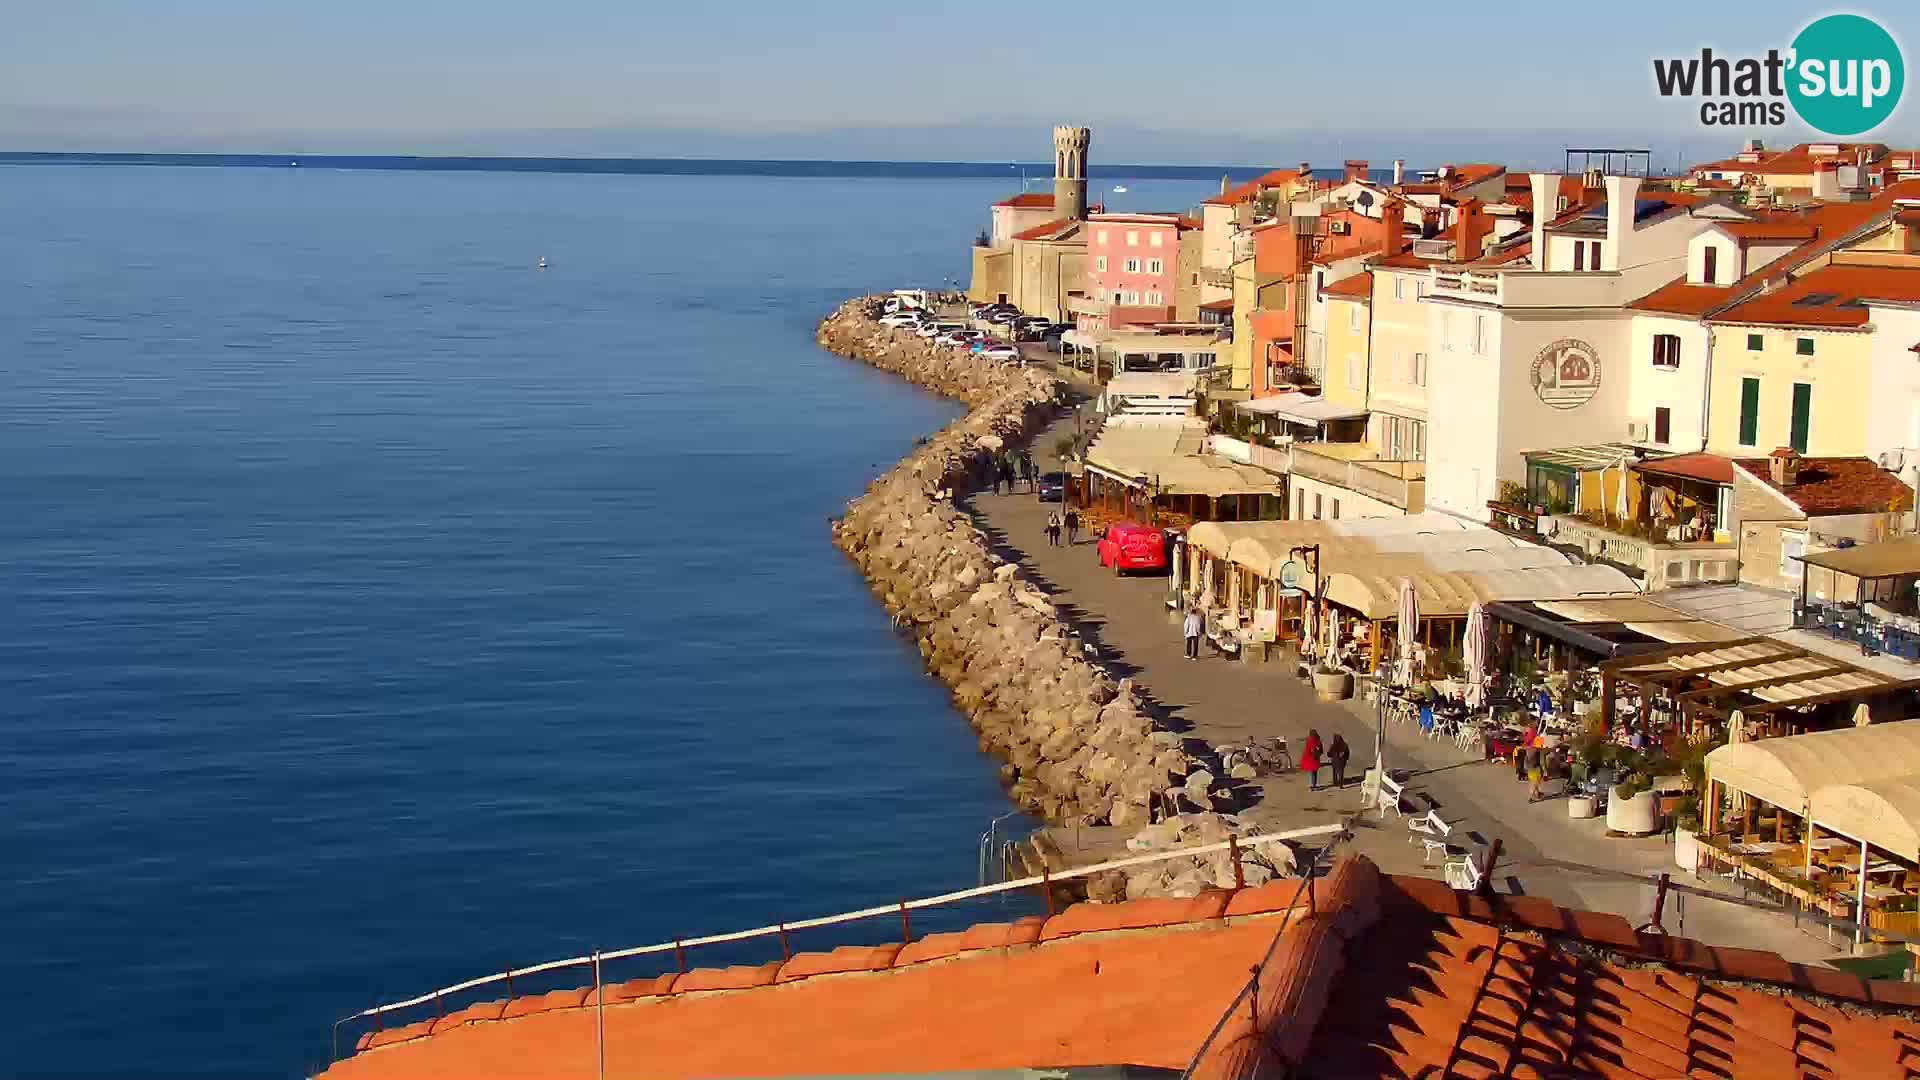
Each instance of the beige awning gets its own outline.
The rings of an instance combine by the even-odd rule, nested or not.
[[[1910,861],[1920,861],[1920,776],[1862,784],[1837,784],[1823,787],[1811,793],[1809,817],[1820,829],[1833,832]]]
[[[1708,779],[1797,814],[1808,815],[1813,791],[1840,784],[1869,784],[1885,780],[1920,777],[1920,720],[1905,721],[1732,743],[1713,750],[1705,757]]]
[[[1920,575],[1920,540],[1907,539],[1866,544],[1830,551],[1807,553],[1800,558],[1807,565],[1821,567],[1847,576],[1871,579],[1911,574]]]
[[[1129,486],[1152,488],[1155,494],[1221,496],[1251,494],[1280,495],[1280,478],[1263,470],[1204,453],[1205,425],[1187,422],[1109,423],[1089,448],[1085,459],[1088,469]]]

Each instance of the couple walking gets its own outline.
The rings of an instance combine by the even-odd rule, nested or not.
[[[1066,533],[1066,544],[1071,545],[1076,544],[1081,521],[1077,510],[1068,507],[1063,518],[1062,514],[1056,511],[1049,516],[1045,529],[1050,546],[1061,546],[1061,536],[1063,525]]]
[[[1299,769],[1309,775],[1311,792],[1320,790],[1319,773],[1324,764],[1332,766],[1333,787],[1344,787],[1346,767],[1350,756],[1350,749],[1343,736],[1337,733],[1330,744],[1323,745],[1318,729],[1310,729],[1299,760]]]

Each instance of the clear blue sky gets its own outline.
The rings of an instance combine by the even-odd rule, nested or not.
[[[1046,123],[1069,118],[1096,125],[1260,135],[1337,127],[1347,131],[1698,130],[1686,108],[1659,102],[1650,91],[1649,58],[1715,48],[1754,52],[1785,43],[1816,9],[1790,3],[1569,5],[1297,4],[1255,2],[1056,4],[986,0],[967,5],[839,0],[810,4],[764,0],[317,0],[0,0],[0,137],[30,132],[141,137],[417,137],[549,130],[675,128],[744,133],[939,123]],[[1861,7],[1912,41],[1903,23],[1920,24],[1911,6]],[[1909,106],[1894,127],[1904,131],[1919,114]]]

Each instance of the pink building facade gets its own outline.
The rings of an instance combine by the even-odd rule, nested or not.
[[[1199,227],[1200,223],[1176,214],[1096,214],[1089,217],[1086,292],[1089,299],[1105,307],[1105,315],[1082,315],[1076,328],[1091,333],[1133,325],[1171,322],[1174,318],[1182,231]]]

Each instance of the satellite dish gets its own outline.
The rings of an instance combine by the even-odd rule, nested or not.
[[[1356,201],[1362,208],[1371,207],[1374,202],[1374,196],[1369,192],[1364,190],[1357,196]]]

